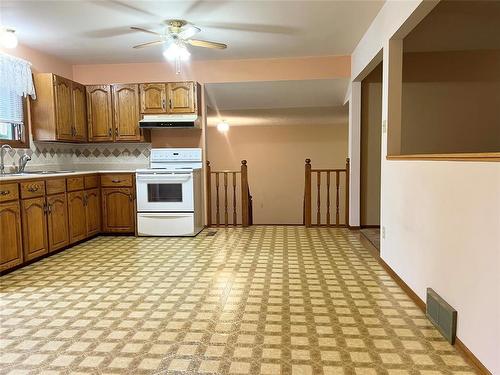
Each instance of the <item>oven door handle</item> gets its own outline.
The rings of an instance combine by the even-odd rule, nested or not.
[[[168,175],[168,178],[164,178],[167,176],[163,174],[163,177],[155,176],[150,176],[138,175],[137,178],[137,183],[148,182],[162,183],[167,184],[171,183],[186,182],[192,178],[191,174],[176,174],[172,175]]]

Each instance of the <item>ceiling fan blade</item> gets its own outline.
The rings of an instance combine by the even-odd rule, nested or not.
[[[133,46],[134,49],[138,49],[147,47],[151,46],[164,44],[167,41],[162,40],[158,40],[158,41],[149,42]]]
[[[180,39],[184,39],[185,40],[190,38],[201,31],[201,29],[191,24],[186,24],[177,35]]]
[[[152,31],[143,28],[137,27],[130,27],[130,29],[137,31],[139,31],[155,35],[160,35],[162,34]]]
[[[190,39],[186,41],[186,42],[193,46],[200,47],[210,48],[219,49],[226,49],[227,45],[222,43],[207,41],[194,39]]]

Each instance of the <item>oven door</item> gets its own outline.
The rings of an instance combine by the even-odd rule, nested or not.
[[[137,196],[137,208],[139,212],[194,212],[193,182],[193,174],[189,172],[185,173],[175,173],[140,174],[138,173],[136,178]]]

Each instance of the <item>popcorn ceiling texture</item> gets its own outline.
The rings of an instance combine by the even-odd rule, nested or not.
[[[150,143],[125,143],[115,144],[111,143],[103,144],[72,144],[50,143],[45,142],[41,143],[31,141],[29,149],[18,148],[11,150],[5,154],[5,162],[6,168],[14,169],[18,164],[19,158],[24,154],[28,154],[32,159],[27,166],[27,170],[36,166],[66,167],[78,166],[84,164],[109,165],[138,164],[146,166],[148,163],[151,147]]]

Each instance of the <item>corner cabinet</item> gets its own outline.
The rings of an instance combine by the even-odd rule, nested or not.
[[[200,85],[194,82],[190,81],[188,82],[164,83],[146,83],[140,84],[140,108],[142,114],[199,114],[200,110],[201,92]]]
[[[31,118],[31,127],[34,141],[50,141],[83,142],[87,141],[86,132],[87,124],[86,117],[80,113],[86,109],[85,96],[82,94],[83,86],[70,80],[51,73],[40,73],[34,75],[34,81],[37,97],[30,102]]]
[[[95,86],[86,86],[87,100],[88,136],[90,141],[95,142],[113,142],[112,119],[112,112],[111,89],[111,85],[97,85]]]

